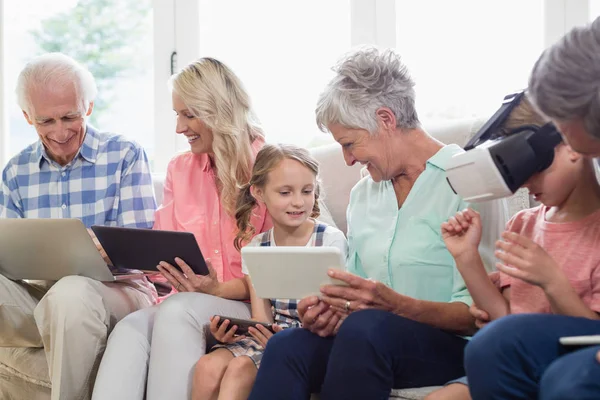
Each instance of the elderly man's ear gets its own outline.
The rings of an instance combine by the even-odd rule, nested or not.
[[[33,125],[33,121],[32,121],[27,113],[23,110],[22,111],[22,112],[25,118],[29,125]]]

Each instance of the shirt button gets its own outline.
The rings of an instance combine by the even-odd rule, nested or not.
[[[66,176],[66,172],[63,171],[61,174],[63,177]]]
[[[64,210],[65,208],[66,210],[66,204],[62,204],[61,208]]]
[[[214,250],[215,254],[218,254],[219,252],[219,250]]]

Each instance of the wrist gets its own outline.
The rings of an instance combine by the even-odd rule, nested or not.
[[[208,289],[205,293],[210,295],[218,297],[222,297],[222,287],[221,282],[218,282],[213,285],[208,287],[207,289]]]
[[[471,266],[475,262],[481,257],[477,247],[472,247],[474,248],[469,248],[454,256],[456,263],[458,268]]]
[[[570,283],[564,274],[557,273],[555,277],[545,284],[544,285],[540,285],[548,297],[554,297],[558,296],[565,291],[566,288],[571,288]]]

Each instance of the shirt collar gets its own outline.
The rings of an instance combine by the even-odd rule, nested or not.
[[[86,130],[83,143],[74,159],[80,156],[90,163],[96,163],[99,145],[98,131],[86,124]],[[40,139],[37,141],[35,151],[38,164],[41,168],[41,163],[45,160],[50,163],[51,159],[48,155],[44,146]]]
[[[426,162],[444,171],[446,170],[446,166],[448,165],[448,161],[456,154],[460,153],[464,151],[461,147],[455,144],[450,144],[443,147]]]

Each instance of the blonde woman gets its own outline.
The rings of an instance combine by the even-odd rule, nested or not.
[[[132,314],[117,325],[110,337],[94,389],[94,399],[143,399],[145,394],[147,399],[189,398],[192,370],[199,357],[205,353],[206,345],[204,326],[214,314],[223,314],[244,318],[250,318],[249,305],[240,301],[249,298],[249,292],[242,275],[240,252],[233,246],[236,235],[235,204],[240,186],[249,181],[256,154],[264,144],[264,136],[254,117],[249,97],[236,75],[224,64],[212,58],[203,58],[185,67],[171,79],[173,109],[177,115],[176,133],[186,136],[191,151],[176,156],[169,164],[165,182],[163,203],[156,212],[154,229],[185,231],[194,233],[212,272],[207,276],[195,276],[183,260],[177,260],[185,275],[164,261],[158,266],[163,276],[173,287],[172,294],[179,292],[157,306]],[[264,207],[257,206],[253,212],[250,223],[258,233],[271,228]]]

